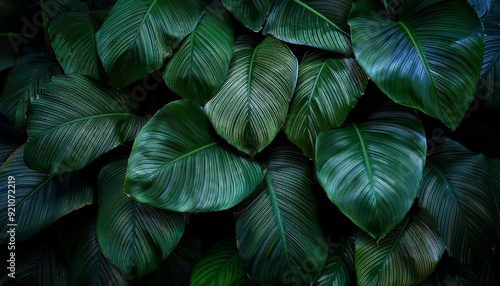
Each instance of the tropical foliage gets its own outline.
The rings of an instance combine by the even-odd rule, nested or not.
[[[0,285],[383,285],[500,285],[500,210],[500,1],[487,0],[247,0],[0,0],[0,253],[3,264],[15,253],[15,268],[0,267]]]

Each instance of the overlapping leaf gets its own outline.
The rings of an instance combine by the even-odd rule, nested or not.
[[[290,43],[310,46],[334,52],[345,54],[351,54],[351,45],[349,31],[347,20],[352,4],[352,0],[338,0],[334,1],[316,0],[276,0],[263,31],[264,34],[270,34],[279,39]]]
[[[208,286],[231,285],[246,275],[245,271],[240,264],[238,257],[238,253],[234,239],[226,239],[219,241],[195,267],[192,274],[190,285],[204,285]]]
[[[159,208],[182,212],[214,211],[228,209],[237,204],[253,192],[263,179],[264,171],[259,164],[235,153],[217,136],[203,110],[199,105],[189,100],[179,100],[168,104],[158,111],[140,132],[134,144],[128,167],[125,188],[125,192],[140,202]]]
[[[182,214],[163,211],[146,207],[123,194],[123,184],[127,167],[127,162],[124,158],[104,167],[99,176],[98,184],[99,192],[99,209],[97,219],[97,238],[99,246],[106,257],[121,271],[126,274],[142,277],[152,271],[170,254],[181,238],[184,230],[184,219]]]
[[[500,21],[500,6],[495,9],[492,9],[484,19],[483,23],[485,31],[485,46],[484,57],[481,72],[481,77],[478,86],[478,99],[482,100],[481,105],[487,108],[492,108],[500,105],[500,29],[498,24]]]
[[[318,222],[317,206],[312,187],[312,170],[309,159],[303,156],[298,148],[288,143],[279,146],[270,150],[270,156],[266,162],[267,170],[265,182],[257,195],[245,203],[241,211],[237,212],[236,232],[238,240],[240,260],[251,278],[266,285],[274,284],[289,285],[303,285],[310,282],[319,275],[327,257],[327,245]]]
[[[342,285],[347,286],[356,285],[356,281],[354,265],[354,240],[351,238],[342,238],[342,242],[329,245],[329,252],[326,263],[318,279],[316,280],[314,285],[319,286]]]
[[[319,182],[332,202],[350,219],[373,237],[378,238],[386,234],[402,220],[412,205],[416,195],[421,178],[426,154],[426,142],[423,127],[420,121],[413,112],[403,109],[381,110],[371,115],[368,121],[360,123],[349,123],[339,128],[321,132],[317,139],[316,146],[316,169]]]
[[[234,39],[232,22],[229,13],[219,5],[215,3],[208,6],[204,16],[198,25],[194,30],[184,41],[167,65],[163,75],[166,85],[177,94],[184,98],[190,98],[203,105],[213,95],[220,86],[224,80],[228,70],[232,54]]]
[[[44,85],[30,107],[26,127],[28,135],[28,141],[25,148],[25,160],[28,167],[52,174],[67,172],[81,169],[106,152],[122,144],[126,141],[132,141],[147,120],[134,114],[135,108],[123,93],[111,86],[102,83],[92,78],[80,75],[64,75],[57,77]]]
[[[428,158],[418,195],[420,204],[429,210],[436,221],[445,240],[448,253],[462,263],[474,267],[481,268],[496,241],[499,221],[497,208],[490,184],[488,165],[484,157],[480,154],[472,153],[456,142],[446,138]]]
[[[0,205],[0,228],[1,232],[0,239],[1,243],[6,243],[9,238],[6,231],[10,229],[9,224],[17,224],[16,229],[16,240],[19,241],[25,240],[67,214],[86,205],[93,203],[94,199],[93,191],[88,182],[84,173],[69,173],[56,176],[47,174],[29,169],[25,164],[23,160],[23,155],[25,144],[14,151],[0,168],[0,180],[5,183],[0,186],[0,193],[5,197],[4,204]],[[14,188],[7,185],[9,175],[15,178]],[[10,221],[8,214],[14,210],[15,216]],[[14,203],[10,207],[7,203],[7,198],[11,198]],[[14,192],[7,192],[11,190]]]
[[[217,133],[228,142],[239,150],[252,156],[264,149],[277,135],[286,118],[289,103],[292,97],[297,79],[298,69],[297,59],[285,44],[269,36],[259,43],[248,37],[236,42],[228,76],[220,89],[205,107],[207,113]]]
[[[437,267],[432,274],[428,279],[422,283],[422,286],[427,286],[460,285],[469,286],[476,285],[488,285],[486,284],[475,284],[476,276],[474,272],[467,268],[461,265],[454,260],[446,257],[443,257]]]
[[[358,232],[355,245],[355,258],[357,281],[358,285],[362,286],[367,285],[387,286],[396,285],[417,285],[426,279],[433,271],[437,265],[445,249],[445,245],[438,228],[432,217],[426,209],[420,209],[417,213],[405,218],[399,225],[382,239],[376,240],[366,233],[362,231]]]
[[[31,100],[36,97],[37,90],[40,86],[51,78],[63,72],[58,63],[47,58],[45,53],[41,51],[33,49],[27,49],[22,55],[20,59],[8,74],[7,81],[3,95],[0,98],[0,112],[7,117],[14,129],[20,129],[24,127],[26,116],[26,111]]]
[[[101,63],[97,53],[97,49],[95,37],[96,32],[106,17],[106,13],[100,12],[78,11],[74,11],[61,14],[53,20],[49,28],[49,32],[53,49],[61,66],[66,74],[76,73],[91,76],[98,79],[104,79],[105,77]]]
[[[480,17],[484,17],[487,13],[491,4],[492,0],[469,0],[468,1],[474,8],[477,12]]]
[[[96,35],[98,52],[112,83],[119,87],[123,87],[143,77],[149,73],[161,67],[165,58],[170,55],[179,42],[194,29],[203,12],[205,1],[201,0],[185,0],[181,1],[175,0],[119,0],[113,7],[108,17]]]
[[[458,126],[474,96],[476,84],[482,63],[484,47],[484,38],[482,24],[477,14],[470,5],[466,5],[460,0],[438,0],[406,1],[404,8],[393,20],[381,3],[373,0],[361,0],[354,3],[349,22],[351,28],[354,54],[357,60],[373,81],[395,102],[419,109],[425,113],[440,120],[453,130]]]
[[[341,126],[352,107],[356,104],[357,100],[364,92],[368,79],[355,60],[350,58],[340,59],[330,57],[325,53],[309,53],[299,67],[299,71],[297,87],[291,104],[290,111],[284,130],[290,140],[302,149],[305,155],[314,158],[314,148],[317,135],[322,131]]]
[[[222,2],[227,9],[233,14],[235,18],[248,28],[256,32],[258,32],[262,27],[273,4],[274,0],[249,0],[245,1],[233,0],[222,0]]]
[[[12,134],[0,132],[0,167],[7,159],[21,144],[14,139]]]

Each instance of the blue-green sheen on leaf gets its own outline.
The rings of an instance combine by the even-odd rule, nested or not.
[[[346,124],[339,128],[326,131],[319,134],[316,143],[316,168],[318,180],[332,202],[348,217],[356,224],[375,238],[383,237],[404,218],[414,201],[422,175],[426,152],[426,140],[422,124],[413,112],[402,109],[377,112],[366,122]]]
[[[220,5],[213,3],[207,7],[205,15],[194,30],[184,41],[168,63],[163,74],[163,78],[167,86],[177,94],[182,97],[194,100],[201,104],[205,104],[217,90],[223,82],[227,73],[232,55],[234,40],[232,21],[229,13]]]
[[[492,0],[468,0],[469,4],[472,5],[477,12],[480,17],[484,17],[487,13],[489,8],[492,1]]]
[[[225,285],[231,285],[246,275],[245,271],[240,264],[238,257],[238,252],[235,239],[223,239],[215,244],[202,260],[197,264],[193,270],[191,278],[190,285],[216,286]]]
[[[332,57],[325,53],[312,53],[308,54],[299,67],[298,81],[294,96],[291,103],[290,112],[284,130],[290,140],[302,149],[305,155],[314,158],[314,149],[317,135],[322,131],[341,126],[350,111],[364,92],[368,78],[361,68],[354,59],[348,58],[341,59]]]
[[[14,151],[0,167],[0,180],[5,183],[0,186],[0,194],[5,196],[4,203],[0,205],[0,228],[1,232],[0,239],[0,243],[7,243],[9,238],[6,231],[10,229],[9,223],[17,224],[16,231],[16,240],[19,242],[28,238],[47,227],[62,217],[75,210],[81,208],[94,202],[94,194],[92,189],[87,181],[88,179],[84,173],[69,173],[58,175],[50,175],[30,169],[24,164],[23,155],[25,144]],[[8,187],[9,175],[15,178],[14,182],[15,188]],[[14,221],[10,221],[8,214],[11,210],[12,206],[15,211]],[[14,199],[15,203],[11,206],[8,205],[8,198]]]
[[[487,108],[492,108],[500,106],[500,28],[498,24],[500,21],[500,7],[497,8],[490,11],[483,21],[485,32],[485,46],[484,57],[481,72],[481,77],[478,85],[477,96],[480,101],[481,99],[481,106]]]
[[[47,58],[45,53],[39,50],[31,49],[26,49],[21,56],[20,59],[13,68],[9,71],[4,91],[2,97],[0,97],[0,112],[6,116],[14,129],[18,130],[24,127],[26,119],[26,112],[30,102],[35,97],[39,87],[54,76],[64,73],[58,63]]]
[[[351,54],[351,44],[347,19],[352,6],[352,0],[280,0],[276,0],[274,5],[268,17],[268,21],[264,27],[263,34],[269,34],[279,39],[290,43],[310,46],[326,50],[343,54]]]
[[[499,222],[497,208],[492,190],[489,175],[488,164],[482,154],[474,154],[458,143],[447,138],[443,143],[439,145],[428,158],[418,195],[420,205],[428,209],[436,221],[445,240],[448,254],[464,264],[480,269],[486,261],[497,238]]]
[[[397,16],[397,21],[392,19],[381,3],[374,0],[360,0],[355,3],[349,17],[354,53],[358,62],[377,86],[394,101],[400,104],[416,108],[431,116],[440,120],[450,128],[455,129],[459,124],[473,99],[483,57],[484,39],[482,24],[477,14],[470,5],[464,4],[462,0],[436,0],[406,1],[403,9]]]
[[[246,37],[236,42],[228,75],[222,86],[212,99],[206,104],[205,109],[217,133],[229,143],[241,151],[252,156],[261,151],[276,137],[286,119],[289,104],[293,95],[298,75],[298,63],[296,57],[286,45],[270,36],[268,36],[258,44],[253,38]]]
[[[222,0],[222,2],[227,9],[233,14],[235,18],[239,21],[245,26],[257,33],[262,27],[273,4],[274,0],[247,0],[243,1],[239,0]]]
[[[359,231],[355,243],[355,258],[357,281],[358,285],[363,286],[367,285],[380,286],[407,285],[416,285],[422,282],[431,274],[438,264],[445,249],[445,244],[440,234],[437,226],[432,217],[426,209],[420,209],[418,212],[405,218],[396,228],[387,234],[384,238],[376,240],[363,231]]]
[[[262,181],[264,174],[263,168],[256,162],[248,159],[230,149],[216,134],[201,106],[190,100],[186,99],[172,102],[166,105],[156,113],[140,132],[134,144],[128,165],[125,192],[138,201],[153,207],[182,212],[218,211],[233,207],[251,194]]]
[[[182,39],[194,29],[202,14],[205,4],[205,0],[119,0],[114,6],[101,28],[97,33],[97,46],[99,55],[112,83],[119,87],[123,87],[143,77],[149,73],[161,67],[165,58],[171,55],[174,49]]]
[[[99,209],[97,219],[97,238],[99,246],[106,257],[122,272],[126,274],[142,277],[157,268],[160,263],[170,254],[181,238],[184,230],[184,218],[182,214],[149,208],[137,202],[123,193],[123,184],[127,167],[127,159],[122,159],[107,165],[102,169],[98,180],[99,202]]]
[[[74,11],[61,14],[53,20],[48,30],[50,35],[52,47],[57,58],[63,69],[66,74],[76,73],[103,79],[106,77],[103,71],[102,65],[97,53],[95,34],[98,29],[106,17],[106,13],[102,12],[78,11]]]
[[[312,174],[312,167],[308,158],[302,155],[299,149],[290,143],[286,143],[271,149],[269,157],[266,161],[267,172],[265,182],[255,196],[245,202],[241,210],[237,211],[236,232],[238,240],[240,261],[252,279],[267,285],[304,285],[311,282],[319,275],[327,257],[327,245],[318,221],[318,213],[316,199],[313,191]]]
[[[135,108],[123,93],[113,87],[86,76],[76,74],[59,76],[40,87],[39,93],[30,106],[26,126],[28,137],[24,156],[26,163],[30,168],[54,174],[78,170],[85,167],[101,155],[122,144],[127,141],[132,141],[147,120],[134,114]]]

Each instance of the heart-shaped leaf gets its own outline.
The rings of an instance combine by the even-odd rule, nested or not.
[[[36,98],[32,103],[29,109],[26,127],[28,136],[24,157],[28,167],[52,174],[67,172],[81,169],[103,154],[127,141],[132,141],[138,132],[147,120],[134,114],[135,108],[123,93],[111,86],[102,83],[92,78],[77,74],[59,76],[42,86]]]
[[[298,63],[294,55],[286,45],[272,37],[268,36],[260,44],[248,37],[236,42],[228,76],[220,89],[205,107],[207,113],[217,133],[228,142],[239,150],[252,156],[264,149],[276,136],[285,121],[288,110],[288,106],[292,97],[297,79]]]
[[[341,243],[329,243],[329,252],[326,263],[319,277],[315,282],[315,286],[343,285],[345,286],[356,285],[356,281],[354,265],[354,239],[347,237],[343,237]]]
[[[438,145],[434,152],[429,156],[423,176],[418,195],[420,205],[428,209],[436,221],[445,240],[448,253],[462,263],[480,269],[486,261],[497,238],[499,222],[497,208],[490,183],[488,165],[484,157],[480,154],[472,153],[458,143],[447,138],[442,144]]]
[[[356,224],[375,238],[383,237],[404,218],[414,201],[422,175],[426,152],[426,140],[422,124],[414,112],[403,109],[394,109],[377,112],[366,122],[346,124],[339,128],[321,132],[317,139],[316,146],[316,167],[318,180],[332,202],[348,217]]]
[[[445,245],[437,226],[429,212],[425,209],[420,209],[417,213],[405,218],[398,226],[383,238],[378,240],[374,239],[368,234],[359,230],[355,244],[355,262],[356,266],[357,282],[359,286],[370,285],[378,285],[382,286],[399,285],[417,285],[426,279],[433,271],[437,265],[445,249]]]
[[[440,120],[454,130],[459,124],[473,99],[483,57],[484,39],[482,24],[476,12],[470,5],[464,5],[463,0],[439,0],[405,1],[404,8],[397,15],[391,16],[380,2],[372,0],[361,0],[355,2],[349,18],[351,29],[354,53],[357,60],[372,80],[395,102],[419,109],[425,113]]]
[[[241,210],[237,211],[236,232],[238,240],[240,260],[252,279],[267,285],[273,284],[288,285],[303,285],[310,282],[319,275],[327,257],[327,245],[318,222],[318,214],[316,201],[313,190],[311,162],[301,154],[299,149],[288,142],[271,149],[269,157],[266,161],[267,172],[264,184],[257,193],[243,205]]]
[[[127,177],[125,185],[125,192],[141,203],[173,211],[186,212],[214,211],[228,209],[245,199],[262,181],[264,174],[263,168],[257,163],[237,154],[226,146],[222,140],[218,138],[201,106],[189,100],[179,100],[168,104],[158,111],[140,132],[134,144],[127,171]]]
[[[244,1],[236,0],[222,0],[222,2],[227,9],[233,14],[235,18],[248,28],[256,32],[258,32],[262,27],[273,4],[274,0],[248,0]]]
[[[111,82],[117,86],[123,87],[145,76],[149,73],[161,67],[165,58],[170,55],[181,40],[194,29],[202,14],[205,3],[205,0],[185,0],[181,1],[175,0],[119,0],[113,7],[108,17],[96,35],[98,52]]]
[[[349,27],[347,24],[347,19],[352,6],[352,0],[338,0],[334,1],[316,0],[276,0],[263,31],[264,34],[270,34],[281,40],[295,44],[310,46],[334,52],[345,54],[351,54],[351,47],[349,31]]]
[[[184,230],[184,218],[182,214],[153,209],[147,207],[126,196],[123,192],[123,184],[127,167],[127,162],[124,158],[104,167],[100,173],[98,182],[99,194],[99,209],[97,219],[97,237],[99,246],[106,257],[121,271],[126,274],[142,277],[152,271],[170,254],[181,238]]]
[[[205,15],[194,30],[184,41],[167,65],[163,74],[163,78],[167,86],[181,97],[192,99],[201,104],[205,104],[208,99],[216,92],[223,82],[227,73],[232,55],[234,41],[233,28],[230,15],[220,4],[213,3],[207,7]]]
[[[88,182],[87,176],[82,172],[57,175],[50,175],[30,169],[24,164],[23,155],[25,144],[14,151],[0,168],[0,180],[5,183],[0,186],[0,193],[5,196],[4,204],[0,205],[0,241],[5,244],[9,239],[7,232],[12,224],[16,224],[16,240],[20,241],[25,240],[40,231],[67,214],[86,205],[93,203],[94,199],[93,191]],[[13,183],[8,185],[10,176],[14,178]],[[14,218],[8,215],[13,212]]]
[[[331,57],[324,53],[313,53],[308,54],[300,65],[297,86],[291,105],[289,115],[284,130],[290,140],[302,149],[305,155],[314,158],[314,149],[317,135],[322,131],[341,126],[352,108],[363,93],[368,81],[367,77],[354,59],[347,58],[341,59]]]

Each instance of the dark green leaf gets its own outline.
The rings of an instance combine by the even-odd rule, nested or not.
[[[172,213],[146,207],[123,194],[123,185],[127,164],[125,158],[104,167],[100,173],[98,182],[99,194],[99,210],[97,218],[97,238],[99,246],[106,257],[121,271],[126,274],[142,277],[157,268],[160,263],[170,254],[181,238],[184,230],[184,219],[181,213]]]
[[[43,85],[30,107],[26,127],[28,135],[28,140],[25,150],[25,160],[28,167],[54,174],[78,170],[83,168],[103,154],[127,141],[132,141],[142,126],[146,123],[146,119],[133,114],[135,108],[122,92],[111,86],[103,84],[92,78],[80,75],[62,75]]]
[[[220,89],[205,107],[210,120],[218,134],[237,149],[252,156],[264,149],[276,136],[285,121],[288,109],[295,87],[298,71],[298,61],[286,45],[272,37],[268,36],[261,42],[257,44],[255,40],[248,37],[236,42],[228,76]]]
[[[98,79],[104,79],[105,75],[99,58],[97,54],[97,49],[95,37],[96,32],[106,17],[106,13],[101,12],[75,11],[61,14],[53,20],[49,28],[49,32],[53,49],[61,66],[66,74],[75,73],[91,76]]]
[[[485,16],[488,11],[489,8],[492,1],[493,0],[468,0],[468,1],[474,8],[477,12],[480,17],[481,17]]]
[[[92,286],[109,285],[120,286],[131,285],[126,276],[113,266],[113,265],[104,255],[101,251],[97,242],[95,215],[89,215],[86,213],[76,213],[86,217],[77,218],[75,213],[72,219],[67,221],[60,231],[64,254],[69,265],[70,277],[70,283],[67,285],[80,286]]]
[[[139,202],[159,208],[182,212],[214,211],[228,209],[239,203],[255,190],[262,180],[264,175],[264,170],[259,164],[237,154],[224,145],[213,129],[201,106],[189,100],[180,100],[168,104],[158,111],[140,132],[134,144],[127,171],[127,178],[124,191]]]
[[[356,285],[356,281],[354,265],[354,240],[351,238],[342,238],[341,243],[334,243],[329,245],[329,252],[326,263],[319,277],[314,284],[316,286],[320,286],[343,285],[343,286]]]
[[[354,53],[358,62],[381,90],[397,103],[416,108],[431,116],[440,120],[454,130],[459,124],[473,99],[483,57],[484,39],[482,24],[477,14],[470,5],[464,4],[462,0],[436,0],[406,1],[404,8],[393,21],[381,3],[373,0],[361,0],[354,3],[349,22],[351,28]]]
[[[362,231],[358,232],[355,245],[355,259],[357,279],[358,285],[362,286],[367,285],[388,286],[397,285],[414,285],[422,282],[431,274],[437,265],[445,249],[445,244],[439,233],[439,229],[428,211],[424,209],[420,209],[417,213],[406,218],[393,230],[387,234],[384,238],[377,240],[373,239],[370,235]]]
[[[208,6],[205,15],[195,29],[184,41],[167,65],[163,75],[166,85],[181,97],[192,99],[203,105],[217,90],[223,82],[228,70],[232,54],[234,39],[232,22],[229,13],[222,7],[215,3]]]
[[[448,253],[462,263],[479,269],[484,265],[498,234],[498,211],[491,188],[489,176],[488,164],[482,155],[471,152],[458,143],[447,138],[442,144],[438,145],[434,152],[428,157],[418,195],[420,205],[428,209],[436,221],[445,240]]]
[[[94,199],[93,191],[87,181],[88,179],[84,173],[69,173],[58,175],[50,175],[29,169],[25,164],[23,160],[23,153],[25,144],[17,149],[0,167],[0,181],[4,183],[0,187],[0,194],[5,197],[4,203],[0,205],[0,240],[3,244],[8,240],[7,231],[10,227],[9,224],[17,224],[16,231],[16,238],[18,241],[25,240],[67,214],[86,205],[93,203]],[[7,183],[9,176],[14,176],[14,187],[9,187]],[[11,207],[7,202],[8,197],[12,199],[14,203]],[[15,216],[11,217],[7,214],[14,209]]]
[[[476,279],[474,272],[461,265],[452,259],[443,257],[437,267],[432,274],[422,285],[423,286],[473,286]],[[479,285],[485,286],[483,283]]]
[[[316,167],[318,180],[332,202],[348,217],[356,224],[375,238],[384,236],[403,219],[413,203],[421,179],[426,153],[426,140],[422,124],[413,112],[402,109],[382,110],[372,115],[370,120],[362,123],[349,123],[337,129],[321,132],[317,139],[316,146]]]
[[[21,144],[19,143],[15,140],[14,139],[12,134],[6,134],[0,133],[0,167],[7,159]]]
[[[352,54],[349,30],[347,20],[352,4],[352,0],[338,0],[334,1],[316,0],[276,0],[263,31],[264,34],[270,34],[281,40],[295,44],[310,46],[334,52],[345,54]]]
[[[118,0],[101,28],[96,35],[98,51],[104,66],[112,83],[119,87],[123,87],[143,77],[149,73],[161,67],[165,58],[171,55],[174,49],[182,39],[194,29],[201,16],[205,4],[204,0],[185,0],[181,1],[175,0]]]
[[[289,117],[284,129],[289,139],[303,150],[304,154],[311,158],[314,158],[314,149],[317,135],[322,131],[341,126],[352,108],[363,93],[368,81],[367,77],[354,59],[347,58],[341,59],[330,57],[325,53],[309,53],[299,67],[299,71],[297,87],[291,104]]]
[[[144,284],[146,285],[171,286],[180,286],[189,285],[192,272],[195,266],[201,259],[201,241],[193,237],[184,235],[183,237],[176,247],[168,257],[168,258],[161,263],[156,269],[156,270],[149,274],[146,281],[150,284]]]
[[[259,193],[244,205],[241,211],[237,212],[236,232],[238,239],[240,260],[252,279],[265,284],[292,285],[303,285],[310,282],[319,275],[327,257],[327,245],[318,222],[318,214],[316,201],[312,187],[312,167],[309,160],[303,156],[298,148],[288,143],[270,150],[270,156],[266,162],[267,170],[265,184],[260,188]]]
[[[491,108],[500,106],[500,28],[498,24],[500,21],[500,8],[491,10],[483,21],[485,36],[485,47],[484,56],[478,88],[478,98],[482,100],[481,105],[487,108]]]
[[[229,286],[246,275],[245,271],[238,260],[238,253],[235,242],[235,239],[225,239],[220,241],[219,241],[195,267],[192,274],[190,285],[219,286]]]
[[[35,98],[39,87],[41,85],[53,77],[63,72],[58,63],[48,59],[44,53],[38,50],[32,49],[27,49],[22,55],[20,59],[14,67],[9,72],[4,92],[0,100],[0,112],[7,117],[14,129],[18,130],[23,128],[26,120],[26,111],[31,100]]]
[[[258,32],[262,27],[273,4],[274,0],[248,0],[244,1],[238,0],[222,0],[222,2],[227,9],[233,14],[235,18],[248,28],[256,32]]]

